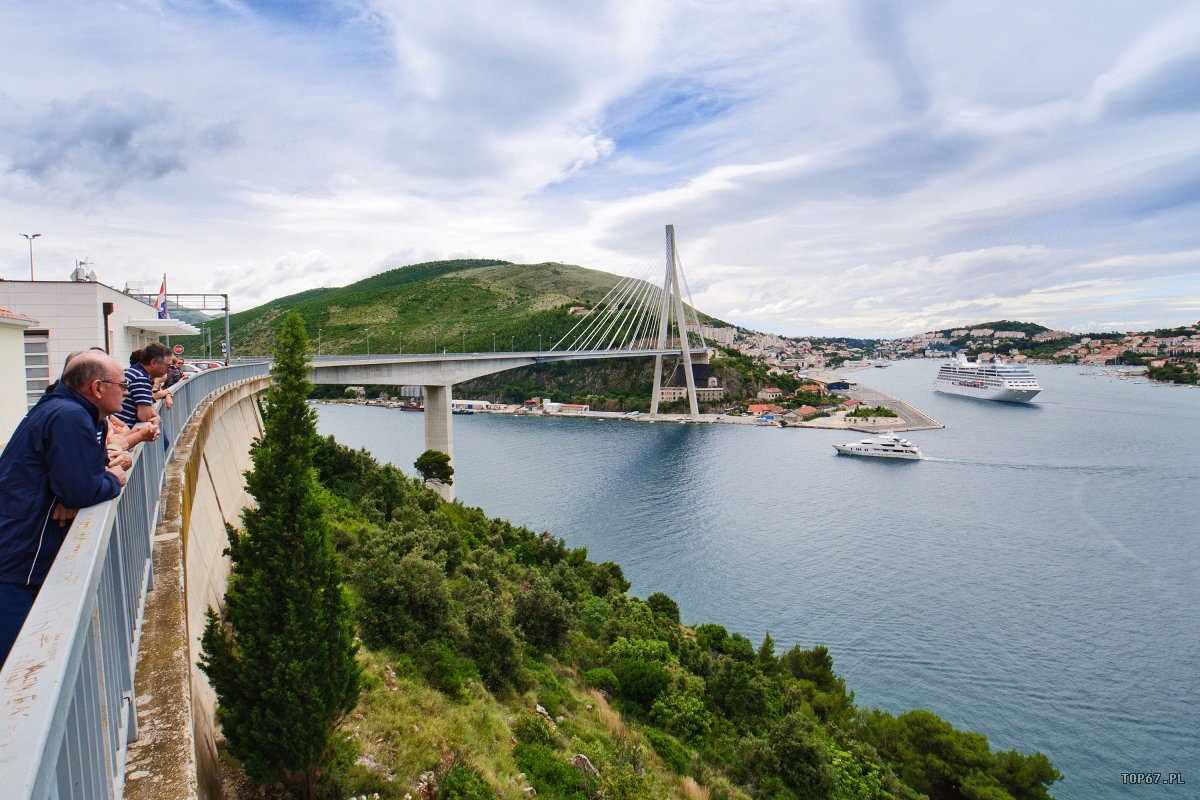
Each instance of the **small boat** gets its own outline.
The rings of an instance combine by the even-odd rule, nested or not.
[[[874,438],[841,445],[833,445],[839,454],[845,455],[912,460],[920,460],[924,458],[918,446],[911,441],[898,436],[891,432],[886,432]]]

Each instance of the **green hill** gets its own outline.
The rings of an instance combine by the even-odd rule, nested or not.
[[[276,319],[293,309],[300,313],[314,347],[319,337],[322,355],[409,352],[519,350],[548,348],[579,321],[567,312],[571,305],[593,306],[622,278],[612,274],[559,263],[519,264],[495,260],[475,259],[421,263],[390,270],[341,288],[319,288],[272,300],[264,305],[232,315],[230,335],[235,356],[268,354]],[[184,344],[189,354],[201,353],[201,337],[173,337],[171,342]],[[210,327],[215,348],[224,337],[224,319],[218,319],[201,327]]]

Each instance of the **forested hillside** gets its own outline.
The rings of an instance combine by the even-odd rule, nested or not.
[[[364,451],[351,451],[326,438],[314,457],[330,522],[349,579],[362,640],[365,691],[345,724],[340,756],[322,778],[327,797],[378,793],[384,798],[514,798],[531,797],[587,799],[808,798],[1043,798],[1058,775],[1044,756],[991,751],[983,735],[958,731],[926,710],[895,715],[857,706],[826,648],[752,641],[717,624],[681,624],[678,605],[664,594],[635,599],[617,563],[597,564],[549,533],[536,533],[440,498],[392,466],[380,466]]]

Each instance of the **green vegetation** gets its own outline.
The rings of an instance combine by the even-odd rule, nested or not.
[[[1147,374],[1153,380],[1183,384],[1196,385],[1200,376],[1195,363],[1191,362],[1179,362],[1177,363],[1168,363],[1161,367],[1149,367]]]
[[[318,441],[314,412],[306,404],[305,336],[298,315],[286,317],[278,335],[272,383],[263,409],[264,433],[252,449],[253,470],[247,474],[247,490],[258,503],[243,513],[244,531],[229,530],[231,565],[223,621],[209,608],[200,663],[218,696],[218,714],[230,753],[256,782],[281,782],[314,798],[318,770],[333,758],[337,725],[358,700],[359,688],[352,620],[342,586],[341,565],[333,547],[312,467],[313,451]]]
[[[426,450],[414,461],[414,467],[426,482],[435,481],[448,486],[453,483],[454,470],[450,463],[450,456],[446,453],[434,450]]]
[[[875,407],[861,406],[854,409],[848,416],[856,418],[895,418],[899,416],[891,409],[881,406]]]
[[[379,792],[383,798],[521,798],[531,786],[539,797],[591,800],[870,798],[1044,798],[1058,774],[1043,756],[992,752],[981,735],[958,731],[928,711],[894,715],[857,706],[824,647],[793,647],[779,655],[769,634],[757,648],[744,636],[713,624],[681,626],[676,602],[657,592],[644,601],[626,594],[630,585],[616,563],[596,563],[555,537],[486,517],[481,510],[444,502],[418,481],[328,439],[319,441],[313,461],[324,490],[325,514],[342,556],[361,631],[364,692],[342,730],[358,751],[330,764],[320,788],[330,798]]]

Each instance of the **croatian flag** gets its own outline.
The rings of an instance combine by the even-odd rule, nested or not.
[[[166,295],[166,279],[164,274],[160,290],[153,303],[153,307],[158,311],[158,318],[163,319],[168,318]]]

